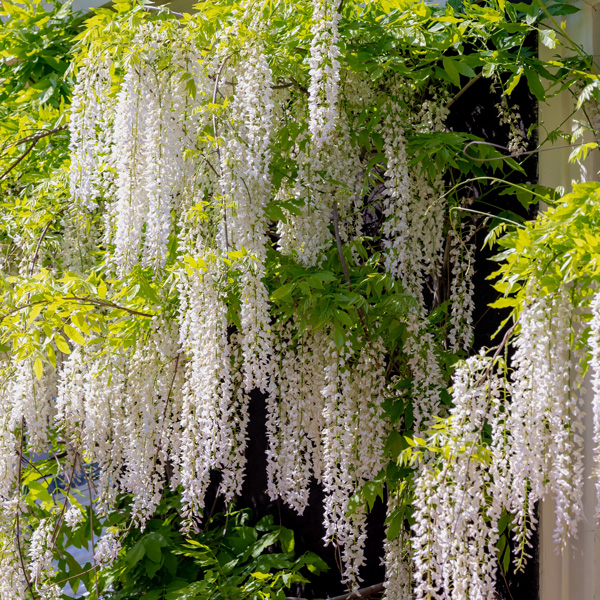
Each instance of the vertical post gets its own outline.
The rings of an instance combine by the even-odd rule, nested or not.
[[[558,553],[553,542],[554,518],[554,503],[550,500],[543,502],[540,508],[540,534],[539,538],[540,576],[540,600],[600,600],[600,531],[595,522],[595,487],[592,478],[594,449],[592,440],[593,428],[591,405],[591,384],[588,377],[586,384],[587,393],[585,411],[585,457],[583,510],[584,518],[578,529],[578,538],[570,541],[563,553]],[[571,148],[563,148],[540,153],[539,159],[539,184],[554,187],[563,186],[566,192],[570,191],[572,181],[597,180],[600,167],[599,152],[591,153],[583,164],[573,164],[567,163]],[[600,0],[579,0],[577,4],[581,10],[577,14],[566,17],[557,17],[557,20],[566,20],[567,30],[570,36],[590,54],[600,55]],[[569,117],[575,104],[573,96],[566,91],[539,107],[540,140],[544,139],[546,132],[558,127]],[[565,48],[548,49],[540,44],[540,57],[550,59],[557,51],[566,56]],[[558,140],[554,146],[565,145],[565,140]],[[569,127],[568,121],[563,127]]]

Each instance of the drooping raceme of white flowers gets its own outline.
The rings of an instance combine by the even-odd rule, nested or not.
[[[353,351],[349,343],[339,351],[331,341],[325,351],[325,386],[322,391],[324,397],[322,443],[323,460],[322,479],[325,495],[325,543],[333,542],[341,548],[341,556],[344,569],[342,574],[343,582],[355,589],[361,580],[359,570],[365,563],[364,548],[366,537],[366,513],[364,505],[350,511],[350,500],[355,491],[377,474],[383,465],[383,448],[387,434],[381,414],[384,388],[382,348],[367,342],[357,357],[353,357]]]
[[[167,256],[168,242],[172,229],[172,211],[178,207],[181,194],[193,172],[184,152],[189,148],[197,118],[192,112],[193,105],[185,83],[190,80],[201,97],[207,81],[200,69],[196,53],[193,48],[185,52],[179,44],[171,59],[173,68],[167,69],[161,66],[166,44],[175,42],[164,34],[149,27],[139,32],[137,41],[143,48],[137,63],[132,62],[126,72],[116,101],[110,165],[116,174],[113,187],[114,200],[111,207],[108,231],[114,230],[114,237],[108,239],[115,244],[114,260],[118,274],[126,274],[141,258],[142,265],[158,270],[164,266]]]
[[[271,198],[272,185],[269,171],[271,160],[271,141],[273,126],[273,104],[272,75],[268,63],[257,43],[246,47],[239,64],[232,108],[232,112],[237,126],[227,143],[223,170],[226,175],[223,190],[233,204],[230,225],[232,247],[246,250],[251,255],[246,262],[241,282],[241,310],[242,344],[244,359],[244,384],[247,391],[257,388],[265,392],[270,384],[272,346],[268,294],[263,281],[267,247],[265,208]]]
[[[204,505],[204,497],[209,484],[211,469],[221,469],[224,473],[224,493],[227,499],[239,494],[244,477],[246,430],[248,419],[248,398],[236,377],[241,366],[234,339],[229,339],[227,325],[227,308],[222,293],[224,274],[214,257],[207,256],[203,267],[182,275],[180,282],[180,341],[186,356],[186,378],[182,392],[181,422],[179,458],[180,475],[176,478],[183,486],[184,517],[191,519],[201,516]]]
[[[395,492],[388,490],[387,507],[387,514],[388,526],[386,530],[386,538],[384,544],[384,561],[386,573],[384,600],[395,600],[399,598],[412,598],[412,568],[410,542],[409,537],[406,532],[401,529],[396,537],[389,538],[391,521],[399,506],[399,500]]]
[[[553,498],[556,508],[555,543],[562,549],[577,534],[577,527],[582,518],[583,468],[583,352],[579,338],[583,331],[580,312],[573,304],[570,290],[564,286],[553,295],[533,296],[519,317],[520,333],[515,337],[512,380],[500,378],[497,364],[481,357],[470,358],[455,373],[453,380],[453,405],[448,427],[435,441],[446,458],[441,466],[433,461],[424,461],[416,483],[415,520],[412,539],[416,598],[490,598],[494,592],[496,549],[499,522],[503,509],[514,515],[515,564],[520,567],[529,556],[532,533],[537,523],[535,509],[538,500]],[[592,302],[592,367],[597,353],[597,304]],[[491,445],[482,446],[485,425],[491,428]],[[510,397],[510,404],[505,404],[504,397]]]
[[[430,424],[440,410],[440,390],[444,382],[438,358],[434,352],[435,342],[427,327],[424,294],[426,276],[437,276],[439,268],[438,254],[442,245],[442,216],[443,208],[440,197],[436,198],[434,192],[441,182],[430,185],[424,174],[418,170],[409,172],[403,117],[403,113],[397,101],[390,101],[388,108],[384,130],[384,146],[387,162],[383,211],[385,219],[382,228],[386,272],[400,281],[416,300],[417,306],[407,317],[407,327],[410,333],[406,345],[414,392],[413,412],[416,432],[423,425]],[[432,129],[441,127],[445,116],[442,108],[427,110],[424,106],[417,121],[419,128]]]
[[[596,520],[600,519],[600,294],[595,293],[591,301],[590,306],[592,317],[590,329],[590,343],[591,352],[590,363],[593,395],[592,406],[594,434],[594,454],[595,458],[594,469],[594,474],[596,478]]]
[[[110,566],[118,557],[121,546],[120,541],[114,531],[109,528],[100,538],[95,548],[94,558],[97,564],[103,566]]]
[[[452,273],[450,296],[450,321],[451,327],[448,337],[449,348],[452,352],[456,353],[462,350],[468,352],[472,346],[473,335],[474,288],[473,279],[475,268],[475,253],[476,247],[474,242],[475,226],[469,225],[462,236],[453,230],[450,233],[450,261]]]
[[[292,322],[288,322],[279,326],[277,332],[278,343],[275,349],[279,360],[275,368],[275,390],[269,395],[267,429],[269,444],[267,459],[268,490],[271,498],[280,497],[301,515],[308,504],[311,477],[321,481],[322,461],[321,433],[323,426],[323,418],[325,378],[324,352],[327,344],[327,335],[322,331],[313,333],[309,331],[299,332]]]
[[[361,168],[357,150],[351,141],[348,124],[342,115],[340,105],[340,75],[338,23],[340,16],[335,3],[330,0],[313,0],[313,26],[314,36],[311,43],[310,70],[310,84],[308,92],[308,131],[299,137],[295,151],[298,168],[298,173],[291,192],[295,200],[301,204],[300,215],[288,215],[286,222],[278,223],[279,247],[284,254],[294,255],[303,265],[317,266],[323,263],[332,238],[330,230],[333,212],[337,211],[340,222],[335,233],[344,241],[356,234],[360,235],[360,222],[352,214],[360,200],[357,190]]]
[[[475,598],[483,600],[494,596],[495,588],[497,523],[502,511],[496,505],[498,497],[489,495],[489,477],[486,463],[480,457],[483,427],[501,392],[502,382],[495,372],[485,374],[490,367],[489,361],[477,356],[469,359],[455,373],[453,384],[453,406],[448,427],[440,443],[447,458],[441,469],[434,464],[424,464],[416,483],[416,506],[412,543],[416,598],[446,599],[451,597],[458,599]]]
[[[87,59],[78,75],[78,80],[74,88],[69,127],[71,136],[70,145],[71,156],[70,179],[70,190],[73,201],[89,212],[97,207],[97,198],[103,195],[102,185],[106,155],[109,149],[107,137],[110,130],[107,120],[110,114],[109,107],[109,94],[111,82],[111,64],[109,59],[104,58],[95,62]]]
[[[337,9],[336,3],[331,0],[314,0],[313,24],[313,36],[310,49],[310,77],[311,81],[309,89],[309,129],[314,149],[318,151],[329,142],[338,124],[339,114],[338,102],[340,73],[338,23],[341,16]]]
[[[32,533],[28,549],[29,566],[28,564],[30,577],[32,582],[37,585],[40,595],[43,600],[58,600],[61,596],[61,590],[59,586],[55,584],[48,584],[43,581],[54,573],[53,556],[53,546],[55,531],[54,522],[50,519],[41,519],[37,527]]]
[[[535,523],[534,506],[536,501],[550,495],[556,500],[555,542],[563,547],[569,538],[577,535],[577,525],[582,516],[583,472],[582,350],[577,348],[577,337],[581,331],[578,315],[572,303],[569,290],[563,287],[554,297],[535,298],[521,315],[521,333],[516,343],[513,380],[511,388],[512,404],[507,426],[511,437],[509,462],[513,480],[510,497],[511,511],[516,513],[520,543],[525,544],[530,533],[529,523]]]
[[[0,600],[24,600],[28,593],[18,558],[18,551],[16,547],[16,542],[13,530],[9,531],[3,530],[0,536]],[[11,523],[11,519],[3,512],[3,520],[7,523]]]
[[[36,378],[33,360],[28,359],[14,364],[14,373],[9,381],[9,392],[11,403],[10,429],[20,426],[23,421],[26,425],[27,431],[27,445],[31,451],[38,452],[46,450],[48,443],[48,429],[52,422],[55,412],[55,405],[53,399],[56,388],[56,372],[48,365],[44,368],[41,379]]]

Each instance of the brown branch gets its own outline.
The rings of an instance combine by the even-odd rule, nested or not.
[[[299,83],[296,79],[292,78],[291,79],[292,83],[297,87],[300,92],[306,95],[310,95],[310,94],[307,88]]]
[[[295,82],[285,82],[287,83],[282,83],[274,85],[271,86],[271,89],[284,89],[295,86],[296,85]]]
[[[90,572],[96,569],[96,567],[95,566],[91,567],[91,568],[76,574],[68,577],[55,583],[55,585],[60,585],[80,576]]]
[[[16,520],[16,534],[17,550],[19,557],[21,566],[26,584],[33,600],[37,600],[29,579],[24,561],[21,545],[20,522],[20,510],[22,478],[22,470],[23,450],[24,438],[25,420],[22,416],[21,423],[19,454],[19,462],[17,488],[17,492],[19,497],[19,503],[17,507]]]
[[[368,598],[369,597],[384,590],[384,583],[379,583],[365,588],[360,589],[355,592],[350,593],[334,597],[330,600],[348,600]]]
[[[66,125],[62,127],[51,130],[37,134],[28,138],[24,138],[15,143],[23,143],[27,141],[31,141],[31,144],[21,156],[13,162],[9,168],[0,176],[0,181],[10,174],[28,155],[34,148],[39,141],[45,137],[62,130],[66,129]]]
[[[29,302],[21,306],[15,308],[1,315],[0,316],[0,323],[5,319],[11,315],[31,307],[35,305],[50,302],[47,300],[40,300],[33,302]]]
[[[361,589],[331,598],[328,600],[360,600],[368,598],[373,595],[382,592],[384,589],[384,583],[379,583]],[[286,600],[306,600],[306,599],[298,597],[287,597]]]
[[[339,231],[339,219],[337,202],[334,202],[333,209],[333,220],[335,239],[342,268],[348,286],[351,292],[354,291],[352,286],[347,264],[343,251],[343,248]],[[370,342],[370,338],[364,315],[360,307],[356,308],[367,341]]]
[[[478,81],[482,78],[482,73],[481,73],[472,79],[458,92],[454,98],[449,101],[446,107],[449,109],[453,104],[457,102],[459,98],[463,95]]]
[[[63,300],[70,301],[76,301],[83,304],[90,304],[120,310],[135,315],[149,318],[153,318],[155,315],[139,311],[107,301],[84,297],[68,296],[63,298]],[[49,303],[52,301],[48,300],[40,300],[33,302],[29,302],[0,315],[0,323],[9,316],[38,304]]]
[[[221,179],[223,178],[223,167],[222,163],[218,137],[217,119],[213,108],[212,121],[214,135]],[[232,55],[226,55],[222,61],[215,78],[215,83],[213,91],[212,103],[215,105],[219,87],[219,80],[227,62]],[[224,229],[226,252],[229,248],[228,233],[227,210],[226,204],[224,201],[223,208],[223,216]]]
[[[7,175],[21,163],[33,149],[37,143],[38,139],[32,143],[24,153],[14,162],[12,164],[0,177],[0,181],[4,179]]]
[[[29,142],[34,141],[39,141],[39,140],[59,132],[66,130],[68,128],[66,125],[60,127],[45,131],[40,132],[20,139],[7,146],[6,149],[13,147],[20,144]]]
[[[32,276],[35,265],[37,261],[41,245],[49,229],[49,228],[53,221],[49,219],[49,221],[44,228],[38,240],[35,252],[31,263],[29,275]],[[54,215],[54,216],[58,216],[63,213],[63,209]]]
[[[113,308],[117,310],[121,310],[130,314],[149,318],[153,318],[155,315],[148,313],[146,313],[120,305],[114,303],[109,301],[101,300],[85,297],[72,296],[64,297],[64,300],[74,300],[84,304],[90,304],[109,308]]]

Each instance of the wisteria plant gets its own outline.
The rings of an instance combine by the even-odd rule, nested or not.
[[[593,113],[598,80],[585,53],[547,63],[537,57],[537,39],[550,48],[571,43],[556,20],[577,10],[569,3],[453,2],[436,8],[417,0],[222,2],[201,2],[190,15],[121,0],[82,18],[70,14],[67,7],[3,3],[7,26],[0,35],[2,164],[0,430],[0,600],[69,598],[68,583],[82,582],[91,598],[124,598],[130,590],[114,565],[138,566],[147,535],[157,537],[157,515],[170,515],[145,576],[159,577],[162,542],[199,559],[204,579],[186,586],[184,598],[281,598],[303,567],[324,568],[316,557],[293,559],[288,531],[266,521],[252,529],[234,512],[212,538],[206,497],[212,482],[232,511],[245,483],[251,394],[265,405],[267,493],[301,514],[308,508],[311,481],[324,490],[324,542],[337,548],[341,582],[352,592],[360,587],[365,559],[366,515],[378,495],[388,503],[385,598],[493,598],[499,561],[523,566],[536,522],[535,502],[552,494],[557,503],[556,542],[564,546],[581,519],[582,453],[582,377],[600,358],[600,300],[596,297],[598,185],[586,183],[564,198],[529,181],[531,157],[544,141],[522,116],[515,95],[539,102],[568,88]],[[475,265],[485,231],[504,246],[496,309],[515,308],[489,349],[474,347]],[[454,116],[474,89],[490,99],[503,141],[492,145]],[[240,562],[238,588],[220,580],[215,538],[226,546],[242,531],[257,546]],[[81,566],[69,553],[70,546],[93,546],[93,561]],[[179,589],[157,586],[144,599],[172,598]],[[539,220],[526,222],[540,200],[555,207]],[[278,561],[261,556],[279,542]],[[600,446],[600,409],[596,409],[596,444]],[[588,142],[578,155],[597,150]]]

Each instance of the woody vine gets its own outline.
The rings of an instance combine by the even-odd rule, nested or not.
[[[134,529],[145,531],[170,494],[178,498],[177,529],[193,541],[209,519],[206,498],[212,475],[219,473],[219,494],[233,507],[246,478],[250,394],[261,393],[267,409],[267,493],[302,514],[308,504],[311,479],[324,488],[324,543],[337,547],[342,583],[352,592],[361,587],[367,512],[377,493],[388,502],[385,598],[488,598],[494,596],[499,562],[526,563],[539,499],[556,498],[556,544],[565,545],[582,517],[582,376],[600,360],[600,302],[593,292],[597,278],[597,185],[585,184],[566,197],[524,182],[524,163],[537,143],[511,99],[516,86],[527,86],[537,101],[561,87],[576,92],[579,107],[593,112],[599,87],[588,57],[579,53],[552,71],[535,54],[537,35],[549,47],[568,42],[556,20],[576,10],[569,4],[451,3],[441,9],[414,2],[314,2],[201,3],[195,15],[178,15],[120,2],[83,20],[69,69],[61,75],[70,89],[16,87],[24,102],[52,125],[22,136],[4,147],[5,222],[2,232],[2,385],[0,389],[0,598],[60,598],[68,581],[80,580],[94,599],[118,592],[103,575],[123,554],[122,545]],[[485,229],[505,247],[496,286],[513,313],[489,350],[473,348],[474,272],[478,240]],[[490,89],[506,139],[502,149],[446,124],[452,108],[482,80]],[[553,208],[536,222],[496,204],[486,213],[485,199],[499,190],[528,208],[542,200]],[[70,539],[82,535],[89,531],[95,558],[87,571],[65,559]],[[92,508],[80,504],[73,482],[83,478]],[[257,597],[282,598],[296,576]],[[575,158],[596,150],[594,142],[575,147]],[[209,597],[205,589],[188,588],[189,597]]]

